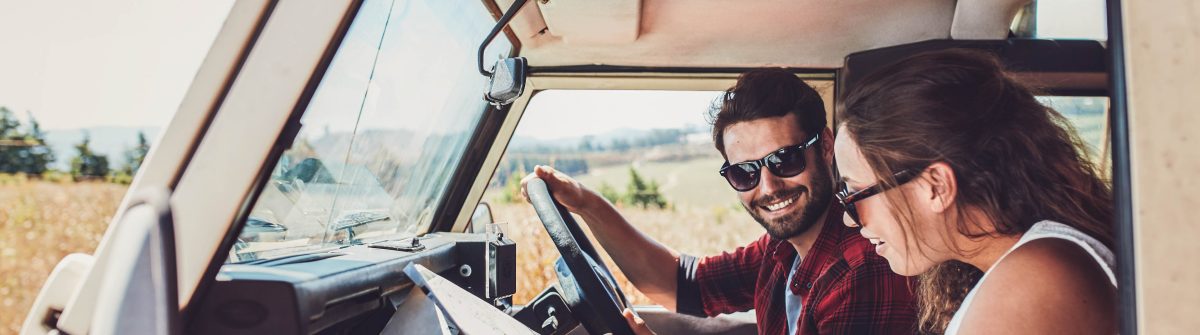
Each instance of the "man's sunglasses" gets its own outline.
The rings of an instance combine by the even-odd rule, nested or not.
[[[836,196],[843,206],[846,212],[854,222],[856,226],[862,226],[855,203],[884,192],[909,182],[919,175],[919,170],[906,169],[896,173],[893,176],[895,184],[885,184],[878,182],[870,186],[852,193],[849,190],[847,185],[844,181],[840,181],[840,189],[837,193]]]
[[[804,171],[807,165],[804,153],[805,149],[817,143],[819,139],[819,132],[803,144],[787,146],[778,149],[762,158],[733,164],[726,162],[720,168],[719,172],[736,191],[743,192],[750,191],[759,185],[761,169],[764,167],[776,176],[783,178],[796,176]]]

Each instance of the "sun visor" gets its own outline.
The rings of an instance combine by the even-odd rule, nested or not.
[[[640,30],[642,0],[632,0],[578,1],[574,0],[551,0],[547,1],[536,1],[550,34],[561,37],[566,44],[620,44],[633,42],[638,38]]]

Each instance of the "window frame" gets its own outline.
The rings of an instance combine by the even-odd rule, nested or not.
[[[531,68],[526,85],[526,92],[509,107],[503,118],[496,118],[488,121],[494,123],[483,127],[498,127],[497,132],[492,136],[476,138],[467,152],[473,161],[480,161],[480,166],[473,175],[456,175],[453,181],[462,188],[461,208],[454,208],[452,203],[435,217],[434,231],[462,232],[466,230],[471,215],[482,200],[487,187],[495,173],[525,111],[534,96],[544,90],[664,90],[687,91],[724,91],[734,84],[740,74],[754,68],[715,68],[604,66],[590,65],[586,66],[575,66]],[[837,92],[837,69],[784,68],[805,80],[829,81],[833,86],[835,97]],[[833,108],[827,108],[828,117],[832,120]],[[833,107],[833,101],[827,101],[827,107]]]

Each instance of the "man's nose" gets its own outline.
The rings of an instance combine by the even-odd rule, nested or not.
[[[783,188],[783,179],[773,174],[769,169],[763,168],[760,177],[760,190],[762,194],[774,194]]]

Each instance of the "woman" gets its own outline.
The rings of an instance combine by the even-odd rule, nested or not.
[[[955,50],[926,53],[908,58],[875,73],[848,94],[840,113],[834,153],[842,184],[838,197],[846,207],[845,224],[862,227],[861,234],[876,244],[876,251],[888,260],[893,271],[908,276],[918,275],[922,332],[957,334],[1092,334],[1115,333],[1116,290],[1111,249],[1113,208],[1111,191],[1079,148],[1083,146],[1063,117],[1037,101],[1031,91],[1008,76],[994,57],[978,52]]]

